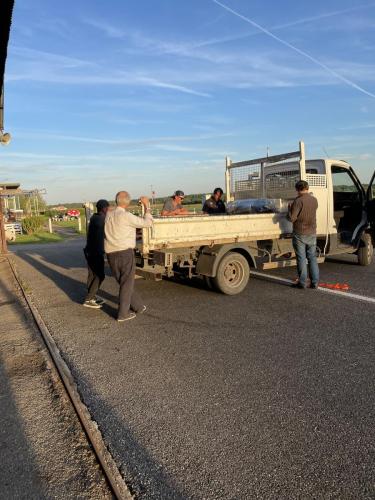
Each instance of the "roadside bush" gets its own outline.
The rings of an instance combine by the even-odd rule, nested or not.
[[[44,218],[45,217],[39,216],[30,216],[32,217],[27,217],[22,220],[22,226],[23,232],[24,232],[29,235],[39,231],[43,228]]]

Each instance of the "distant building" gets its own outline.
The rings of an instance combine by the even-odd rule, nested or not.
[[[5,215],[10,212],[17,212],[22,211],[20,205],[20,201],[19,196],[23,194],[22,190],[20,188],[20,183],[14,182],[0,182],[0,196],[2,203],[2,207],[4,211]]]

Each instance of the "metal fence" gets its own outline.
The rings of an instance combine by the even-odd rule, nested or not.
[[[280,161],[282,162],[252,164],[235,167],[230,169],[230,177],[231,193],[234,200],[264,198],[271,198],[292,199],[295,195],[295,184],[301,177],[300,170],[298,162],[294,162]],[[315,174],[315,171],[310,172]]]

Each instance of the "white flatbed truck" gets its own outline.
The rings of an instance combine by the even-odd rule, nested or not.
[[[278,201],[281,208],[277,213],[252,213],[240,215],[196,215],[180,217],[155,217],[153,227],[141,230],[136,249],[137,273],[143,277],[156,280],[182,274],[189,278],[199,276],[204,278],[208,286],[213,287],[225,294],[234,295],[243,291],[248,282],[252,269],[265,269],[290,266],[297,264],[292,244],[292,225],[287,216],[287,204],[295,198],[295,184],[299,179],[306,180],[310,186],[310,192],[318,199],[317,224],[317,245],[319,262],[323,262],[326,256],[347,253],[357,253],[359,265],[369,265],[373,258],[375,218],[375,206],[374,175],[366,192],[351,166],[346,161],[329,159],[306,160],[304,143],[300,142],[298,151],[234,163],[226,158],[225,181],[227,202],[246,199],[270,199]]]

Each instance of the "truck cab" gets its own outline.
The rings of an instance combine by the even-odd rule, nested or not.
[[[296,195],[294,184],[301,179],[306,180],[310,186],[310,192],[318,199],[317,225],[318,246],[321,254],[325,256],[346,253],[357,253],[360,265],[367,265],[372,261],[375,224],[375,190],[373,176],[366,192],[353,168],[346,161],[333,159],[324,159],[302,160],[303,165],[301,169],[301,161],[283,161],[281,154],[280,156],[229,164],[229,178],[227,183],[228,197],[230,201],[259,198],[283,200],[285,205],[293,200]],[[301,159],[305,151],[302,145]]]

